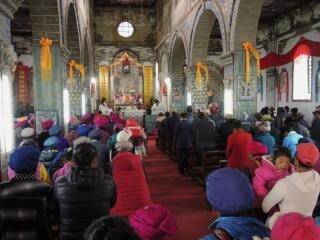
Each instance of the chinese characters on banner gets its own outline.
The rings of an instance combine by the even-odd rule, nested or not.
[[[109,68],[106,66],[100,66],[99,69],[99,94],[101,99],[103,98],[107,98],[105,99],[109,100]]]
[[[143,67],[144,83],[144,103],[149,105],[151,104],[151,100],[153,96],[153,83],[154,85],[153,76],[153,67],[151,66],[145,66]]]

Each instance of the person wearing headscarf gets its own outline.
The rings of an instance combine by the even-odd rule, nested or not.
[[[101,143],[100,140],[102,136],[101,135],[101,130],[98,128],[96,128],[89,132],[88,137],[92,139],[92,140],[91,144],[96,148],[97,152],[97,160],[98,166],[102,169],[104,173],[109,174],[111,175],[112,171],[109,159],[108,149],[106,145]]]
[[[53,200],[51,196],[52,190],[49,184],[39,181],[36,175],[37,168],[39,161],[39,157],[40,153],[38,149],[31,145],[27,145],[16,148],[10,155],[9,160],[9,167],[15,172],[15,176],[8,182],[4,182],[0,184],[0,198],[1,202],[0,211],[2,216],[1,219],[1,231],[2,239],[52,239],[48,236],[52,235],[50,229],[46,230],[43,228],[47,227],[50,228],[50,224],[54,224],[54,222],[50,222],[54,216],[52,207],[53,205]],[[36,206],[37,203],[43,203],[42,205]]]
[[[320,227],[316,225],[314,219],[311,217],[307,217],[302,215],[298,213],[293,212],[284,215],[279,218],[275,224],[272,230],[271,235],[271,240],[320,240]]]
[[[33,181],[37,181],[36,174],[36,172],[39,160],[40,153],[39,150],[34,147],[29,145],[30,146],[26,146],[18,147],[10,156],[9,163],[9,167],[15,172],[15,176],[9,180],[12,182],[13,181],[25,181],[29,180]]]
[[[165,239],[165,237],[171,237],[177,230],[177,225],[174,217],[167,208],[159,204],[153,204],[155,205],[146,206],[139,209],[132,214],[129,218],[129,223],[133,228],[140,238],[142,240],[156,240]]]
[[[315,207],[317,202],[320,191],[320,174],[313,170],[313,167],[317,162],[319,158],[319,151],[316,146],[310,143],[302,143],[297,146],[297,152],[294,161],[296,172],[278,181],[262,202],[262,208],[265,213],[268,213],[274,206],[279,205],[279,211],[275,212],[267,221],[267,226],[271,229],[280,216],[292,212],[296,212],[306,216],[312,216]]]
[[[209,202],[212,207],[213,215],[215,219],[209,228],[213,233],[201,239],[204,240],[227,239],[252,239],[254,236],[262,238],[269,237],[270,233],[263,223],[255,218],[248,216],[249,211],[252,209],[254,201],[254,192],[247,177],[238,170],[229,168],[224,168],[212,172],[207,178],[206,183],[206,195]]]
[[[256,136],[255,135],[255,140],[265,145],[268,149],[267,155],[268,154],[273,154],[273,149],[275,145],[275,139],[270,133],[271,128],[270,126],[270,122],[266,121],[262,122],[258,125],[258,132]]]
[[[105,145],[107,144],[109,137],[110,139],[110,134],[106,129],[110,122],[108,118],[104,116],[100,115],[96,115],[98,116],[95,116],[93,122],[96,127],[96,128],[100,129],[100,134],[101,136],[99,140],[100,142],[101,143]]]
[[[53,185],[57,180],[59,178],[65,176],[69,173],[72,167],[73,161],[72,162],[73,149],[71,148],[68,148],[64,149],[62,157],[63,165],[64,166],[60,168],[54,172],[52,179]]]
[[[107,146],[108,144],[108,149],[109,151],[113,151],[115,149],[115,145],[117,141],[117,137],[118,133],[124,129],[124,126],[122,124],[118,123],[114,124],[114,131],[113,135],[109,138],[108,142]]]
[[[81,122],[81,124],[91,125],[92,121],[92,114],[87,112],[88,113],[83,114],[80,120]]]
[[[41,152],[44,148],[44,145],[43,145],[46,140],[50,137],[49,132],[50,129],[54,124],[53,120],[49,119],[42,122],[41,123],[42,132],[38,135],[37,142],[39,145]]]
[[[22,128],[21,135],[21,136],[23,140],[28,139],[29,139],[33,140],[35,137],[35,129],[30,127],[28,127],[23,129]]]
[[[133,212],[142,207],[152,204],[151,196],[149,190],[142,165],[142,161],[140,156],[132,153],[133,144],[129,141],[130,137],[129,132],[126,136],[120,132],[117,137],[119,141],[117,143],[115,147],[118,152],[115,156],[112,161],[113,169],[113,174],[114,180],[117,186],[118,196],[117,200],[116,205],[112,208],[111,213],[115,215],[125,217],[130,216]]]
[[[74,140],[75,140],[80,137],[77,131],[79,126],[81,123],[79,119],[74,117],[70,120],[69,127],[69,131],[67,134],[66,133],[64,137],[68,142],[70,147],[71,146],[72,146]]]
[[[35,175],[37,179],[38,180],[46,183],[51,184],[51,181],[48,173],[44,165],[39,161],[38,162],[36,170]],[[34,141],[30,139],[26,139],[20,143],[19,147],[26,146],[31,146],[39,150],[39,148],[38,144]],[[13,179],[16,175],[16,173],[9,165],[8,168],[8,178],[9,180]]]

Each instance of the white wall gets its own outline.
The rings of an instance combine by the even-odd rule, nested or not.
[[[319,105],[319,103],[315,102],[315,75],[317,71],[318,67],[318,62],[320,58],[316,57],[313,57],[313,63],[312,86],[312,100],[311,102],[305,101],[292,101],[293,87],[293,77],[292,79],[293,73],[293,64],[292,62],[283,66],[279,66],[278,69],[279,74],[281,70],[282,67],[286,68],[289,74],[289,102],[286,102],[285,95],[282,95],[281,101],[277,100],[278,106],[283,106],[287,105],[290,107],[297,107],[301,113],[305,114],[305,119],[311,121],[312,117],[312,113],[317,105]],[[289,39],[283,52],[283,54],[287,53],[288,52],[292,49],[302,36],[310,40],[320,42],[320,35],[319,31],[315,30],[306,33]]]

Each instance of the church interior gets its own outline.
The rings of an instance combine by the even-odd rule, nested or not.
[[[0,214],[0,230],[1,239],[77,239],[204,240],[264,240],[320,240],[320,17],[320,0],[0,0]],[[49,204],[42,204],[43,199],[55,202],[53,211]],[[54,197],[43,197],[44,191],[53,192]],[[297,182],[293,194],[290,179]],[[51,210],[58,214],[52,223]]]

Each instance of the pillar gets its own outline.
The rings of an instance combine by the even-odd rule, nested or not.
[[[13,83],[13,71],[17,57],[12,44],[11,43],[11,36],[10,21],[14,18],[14,13],[18,8],[22,1],[23,0],[1,0],[0,3],[0,84],[2,92],[2,87],[5,83],[9,92],[3,93],[7,95],[5,97],[1,91],[0,95],[1,102],[3,98],[7,98],[3,100],[9,101],[1,106],[1,111],[5,112],[5,114],[1,113],[0,120],[2,125],[0,129],[0,181],[5,180],[6,178],[6,174],[3,174],[7,167],[8,153],[13,149],[15,142],[14,144],[13,122],[14,122],[13,115],[14,112],[13,107],[14,101],[12,89]]]

